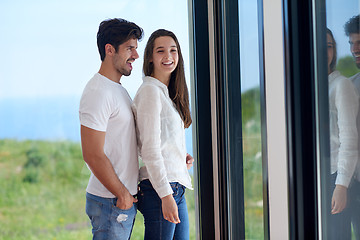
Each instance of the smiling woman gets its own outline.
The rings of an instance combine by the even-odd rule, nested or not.
[[[171,73],[176,67],[179,59],[177,47],[175,41],[170,37],[158,37],[154,43],[154,48],[152,58],[149,62],[152,62],[154,67],[154,71],[152,75],[157,75],[162,82],[166,85],[169,85],[169,79],[165,76],[161,76]]]
[[[146,41],[153,29],[168,28],[180,36],[179,40],[184,48],[185,67],[187,76],[186,80],[190,82],[189,52],[188,11],[187,1],[168,1],[156,0],[151,2],[142,0],[126,1],[107,0],[103,1],[34,1],[17,0],[0,2],[0,20],[4,23],[0,27],[2,34],[0,49],[2,56],[0,60],[0,153],[0,165],[14,174],[9,177],[7,173],[0,171],[0,182],[5,182],[13,188],[4,187],[1,196],[7,196],[0,204],[0,235],[5,239],[50,239],[55,237],[59,239],[88,239],[91,232],[89,222],[84,210],[85,206],[84,194],[90,172],[81,158],[80,141],[80,128],[78,111],[81,93],[87,82],[99,69],[101,61],[96,44],[96,33],[100,22],[106,19],[118,17],[134,22],[144,29],[144,37]],[[142,81],[142,65],[144,42],[127,46],[129,51],[137,51],[139,55],[133,54],[121,65],[121,83],[128,91],[131,98],[133,98]],[[140,213],[138,218],[132,239],[143,239],[143,224]],[[17,213],[22,203],[15,200],[25,198],[36,204],[27,211]],[[186,133],[188,153],[192,153],[192,134],[190,128]],[[25,164],[29,161],[40,163],[37,165]],[[195,222],[193,214],[190,221]],[[23,231],[24,226],[30,231]],[[64,198],[59,196],[72,196]],[[22,228],[17,227],[21,223]]]

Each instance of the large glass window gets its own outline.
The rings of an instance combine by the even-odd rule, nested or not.
[[[264,239],[263,199],[262,156],[261,122],[260,87],[260,70],[259,65],[260,61],[259,42],[258,5],[258,1],[244,0],[239,1],[240,57],[241,89],[242,128],[243,140],[243,161],[244,183],[245,235],[245,239]]]
[[[91,239],[91,227],[85,212],[85,190],[89,176],[89,170],[85,165],[81,154],[78,109],[80,97],[86,83],[100,68],[100,60],[96,43],[96,35],[100,21],[110,18],[120,17],[136,23],[144,29],[144,40],[138,44],[139,59],[134,63],[134,69],[130,77],[122,78],[122,83],[133,98],[142,81],[142,58],[147,39],[154,30],[164,28],[173,31],[178,37],[184,58],[186,77],[190,88],[188,13],[187,1],[145,1],[141,0],[131,1],[48,1],[38,0],[32,1],[17,0],[0,2],[1,39],[0,50],[2,56],[0,62],[0,235],[2,239]],[[187,196],[190,219],[190,239],[195,239],[195,224],[194,191],[188,190]],[[142,217],[139,212],[131,239],[143,239],[143,226]],[[192,155],[192,128],[186,130],[187,150]]]
[[[358,74],[360,71],[360,40],[359,1],[355,0],[346,1],[346,4],[335,0],[326,0],[326,29],[321,29],[326,36],[325,42],[320,46],[326,46],[327,61],[318,67],[326,69],[328,76],[327,82],[328,92],[327,96],[328,104],[329,127],[326,129],[329,133],[329,155],[321,159],[323,168],[327,169],[321,176],[321,181],[327,183],[322,188],[323,198],[322,205],[327,207],[323,208],[322,221],[324,228],[323,235],[330,239],[360,239],[360,199],[359,136],[360,123],[359,108],[360,78]],[[323,78],[318,81],[326,81]],[[325,107],[320,105],[320,108]]]

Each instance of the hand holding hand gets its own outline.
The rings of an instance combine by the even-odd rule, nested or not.
[[[175,224],[180,223],[180,220],[178,214],[178,208],[176,203],[172,195],[171,194],[162,198],[162,207],[163,215],[164,219]]]
[[[335,189],[334,189],[332,198],[331,207],[331,214],[336,214],[342,212],[345,208],[347,204],[347,188],[344,186],[340,185],[336,185]]]

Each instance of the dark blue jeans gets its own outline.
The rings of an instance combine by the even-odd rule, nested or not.
[[[152,186],[149,180],[142,180],[139,185],[140,189],[138,193],[138,209],[144,215],[145,231],[144,240],[189,240],[189,223],[187,207],[185,197],[185,187],[177,182],[171,183],[170,184],[174,192],[173,195],[178,207],[180,223],[179,224],[175,224],[168,221],[163,218],[161,200],[156,192]]]
[[[349,189],[348,191],[348,200],[347,205],[343,211],[337,214],[329,214],[329,227],[328,225],[329,230],[328,232],[329,234],[328,239],[331,240],[350,240],[351,238],[351,217],[349,209]],[[335,184],[337,173],[335,173],[331,175],[330,189],[328,199],[331,203],[332,197],[332,195],[336,185]]]

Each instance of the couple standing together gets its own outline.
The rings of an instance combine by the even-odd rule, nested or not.
[[[178,40],[172,32],[162,29],[155,31],[150,37],[145,48],[143,68],[143,83],[132,101],[126,90],[120,83],[121,77],[131,75],[132,64],[139,56],[137,52],[137,41],[143,37],[143,30],[134,23],[121,19],[111,19],[101,22],[97,35],[97,43],[102,63],[99,72],[87,83],[81,98],[79,112],[81,127],[81,141],[84,160],[92,171],[86,191],[86,212],[91,220],[93,239],[130,239],[137,208],[143,214],[145,225],[145,239],[189,239],[189,225],[187,208],[185,198],[185,188],[192,189],[191,180],[188,170],[192,165],[194,159],[186,152],[185,139],[185,129],[191,125],[188,90],[186,85],[183,60]],[[138,151],[144,165],[139,170]]]

